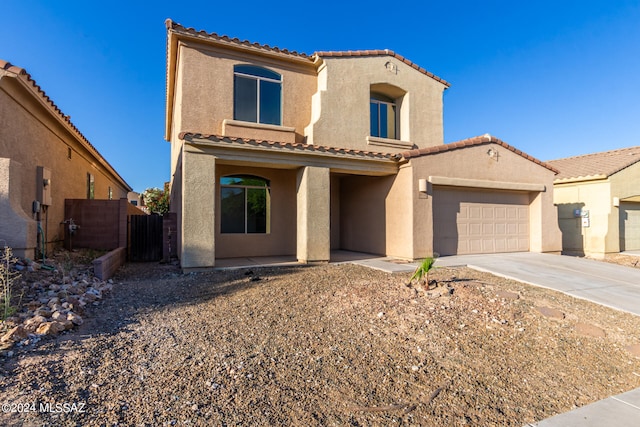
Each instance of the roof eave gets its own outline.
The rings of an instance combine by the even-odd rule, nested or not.
[[[112,174],[115,179],[120,182],[127,191],[133,191],[130,186],[102,155],[72,123],[69,116],[64,114],[59,108],[37,84],[25,69],[13,65],[9,68],[4,68],[4,75],[10,77],[14,78],[16,82],[34,98],[53,118],[62,125],[76,141],[87,150],[92,153],[94,158],[108,171]]]
[[[599,181],[608,179],[610,175],[604,174],[597,174],[595,175],[584,176],[574,177],[560,178],[554,180],[554,184],[561,184],[580,183],[592,181]]]
[[[522,157],[551,171],[556,175],[561,172],[547,163],[541,161],[493,136],[489,134],[470,138],[458,141],[452,143],[439,145],[432,147],[411,150],[398,153],[403,159],[407,160],[428,155],[433,155],[446,152],[488,144],[496,144]]]
[[[176,63],[177,65],[177,38],[172,28],[172,21],[168,19],[164,22],[167,27],[167,59],[166,82],[166,95],[165,118],[165,140],[170,142],[173,111],[173,103],[175,91]]]

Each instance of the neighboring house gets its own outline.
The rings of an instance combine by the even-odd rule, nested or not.
[[[213,267],[217,258],[293,255],[301,262],[328,262],[333,249],[367,252],[411,260],[433,255],[520,251],[559,252],[561,241],[553,199],[554,169],[488,134],[447,145],[443,141],[443,93],[450,84],[390,50],[321,52],[309,55],[186,28],[167,19],[168,39],[166,121],[165,138],[171,142],[171,209],[178,215],[178,252],[183,269]]]
[[[140,208],[140,207],[144,206],[143,200],[142,196],[139,193],[131,191],[127,193],[127,198],[129,203]]]
[[[126,198],[131,188],[60,110],[36,83],[26,71],[5,61],[0,61],[0,246],[10,245],[17,255],[32,258],[36,255],[36,249],[42,250],[45,242],[49,247],[64,240],[64,213],[65,199],[115,199]]]
[[[563,250],[567,252],[596,257],[602,257],[606,254],[640,249],[640,147],[626,148],[550,161],[548,163],[560,171],[554,182],[554,201],[558,208],[559,223],[562,232]]]
[[[144,199],[142,195],[136,192],[129,192],[127,196],[128,201],[131,205],[135,206],[143,212],[147,214],[150,214],[149,210],[145,204]]]

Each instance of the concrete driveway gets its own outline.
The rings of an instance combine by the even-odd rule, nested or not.
[[[557,290],[569,295],[635,314],[640,316],[640,269],[632,268],[604,262],[575,257],[535,253],[504,253],[502,254],[450,256],[438,258],[435,266],[452,266],[467,265],[472,268],[535,285]]]

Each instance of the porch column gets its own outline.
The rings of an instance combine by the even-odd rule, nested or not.
[[[182,167],[182,192],[183,196],[181,230],[181,268],[186,269],[206,268],[215,266],[215,191],[216,187],[215,174],[215,157],[197,152],[190,152],[187,147],[183,152]]]
[[[328,262],[330,257],[330,172],[328,168],[316,167],[302,167],[297,173],[297,258],[299,262]]]

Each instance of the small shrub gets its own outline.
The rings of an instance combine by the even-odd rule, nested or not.
[[[5,247],[0,256],[0,316],[2,321],[14,314],[17,308],[12,305],[12,288],[14,281],[20,277],[19,273],[10,271],[10,263],[15,262],[16,260],[10,247],[5,246]]]
[[[429,287],[432,283],[429,279],[429,273],[434,267],[436,257],[428,257],[423,259],[411,278],[411,282],[417,281],[419,283],[421,282],[425,287]],[[434,279],[434,283],[437,287],[437,283]]]

